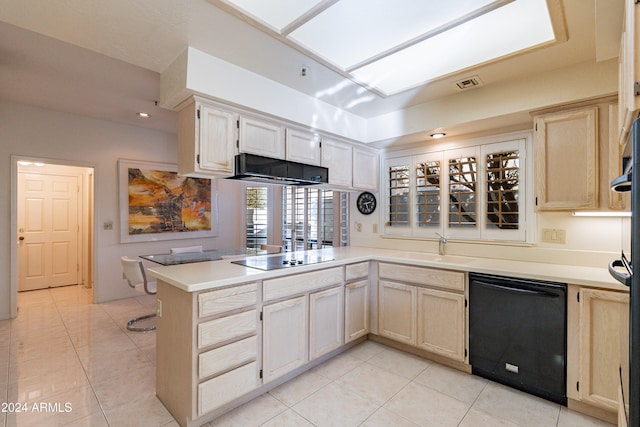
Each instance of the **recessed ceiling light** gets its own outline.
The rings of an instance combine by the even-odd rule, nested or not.
[[[152,116],[148,113],[144,112],[138,112],[137,115],[138,117],[143,118],[149,118]]]
[[[435,139],[438,139],[443,137],[446,136],[446,133],[441,132],[437,132],[430,135],[430,136]]]

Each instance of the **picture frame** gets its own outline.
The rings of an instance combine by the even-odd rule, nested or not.
[[[177,174],[177,164],[152,162],[124,159],[118,159],[118,183],[120,223],[120,242],[124,243],[211,237],[216,236],[218,231],[218,216],[217,185],[215,179],[184,177]]]

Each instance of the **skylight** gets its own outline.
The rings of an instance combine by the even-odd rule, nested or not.
[[[429,81],[540,46],[556,40],[546,0],[451,0],[443,1],[393,0],[270,0],[222,0],[277,35],[289,44],[312,56],[333,69],[383,96],[388,96],[416,87]]]

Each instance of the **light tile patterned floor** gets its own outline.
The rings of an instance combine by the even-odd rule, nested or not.
[[[18,294],[19,314],[17,319],[0,321],[0,399],[11,412],[0,412],[0,426],[136,426],[177,426],[176,422],[155,396],[155,333],[127,333],[125,326],[129,319],[153,311],[156,303],[152,297],[138,297],[98,305],[90,303],[90,291],[74,286]],[[480,378],[462,373],[373,342],[368,341],[213,421],[210,426],[252,427],[358,426],[377,427],[429,426],[492,427],[508,426],[593,427],[610,425],[549,402]],[[7,406],[16,403],[27,412],[18,412]]]

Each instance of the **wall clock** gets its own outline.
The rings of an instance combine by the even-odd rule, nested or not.
[[[357,201],[357,208],[359,212],[365,215],[369,215],[375,211],[377,202],[375,195],[369,192],[363,192],[358,196]]]

